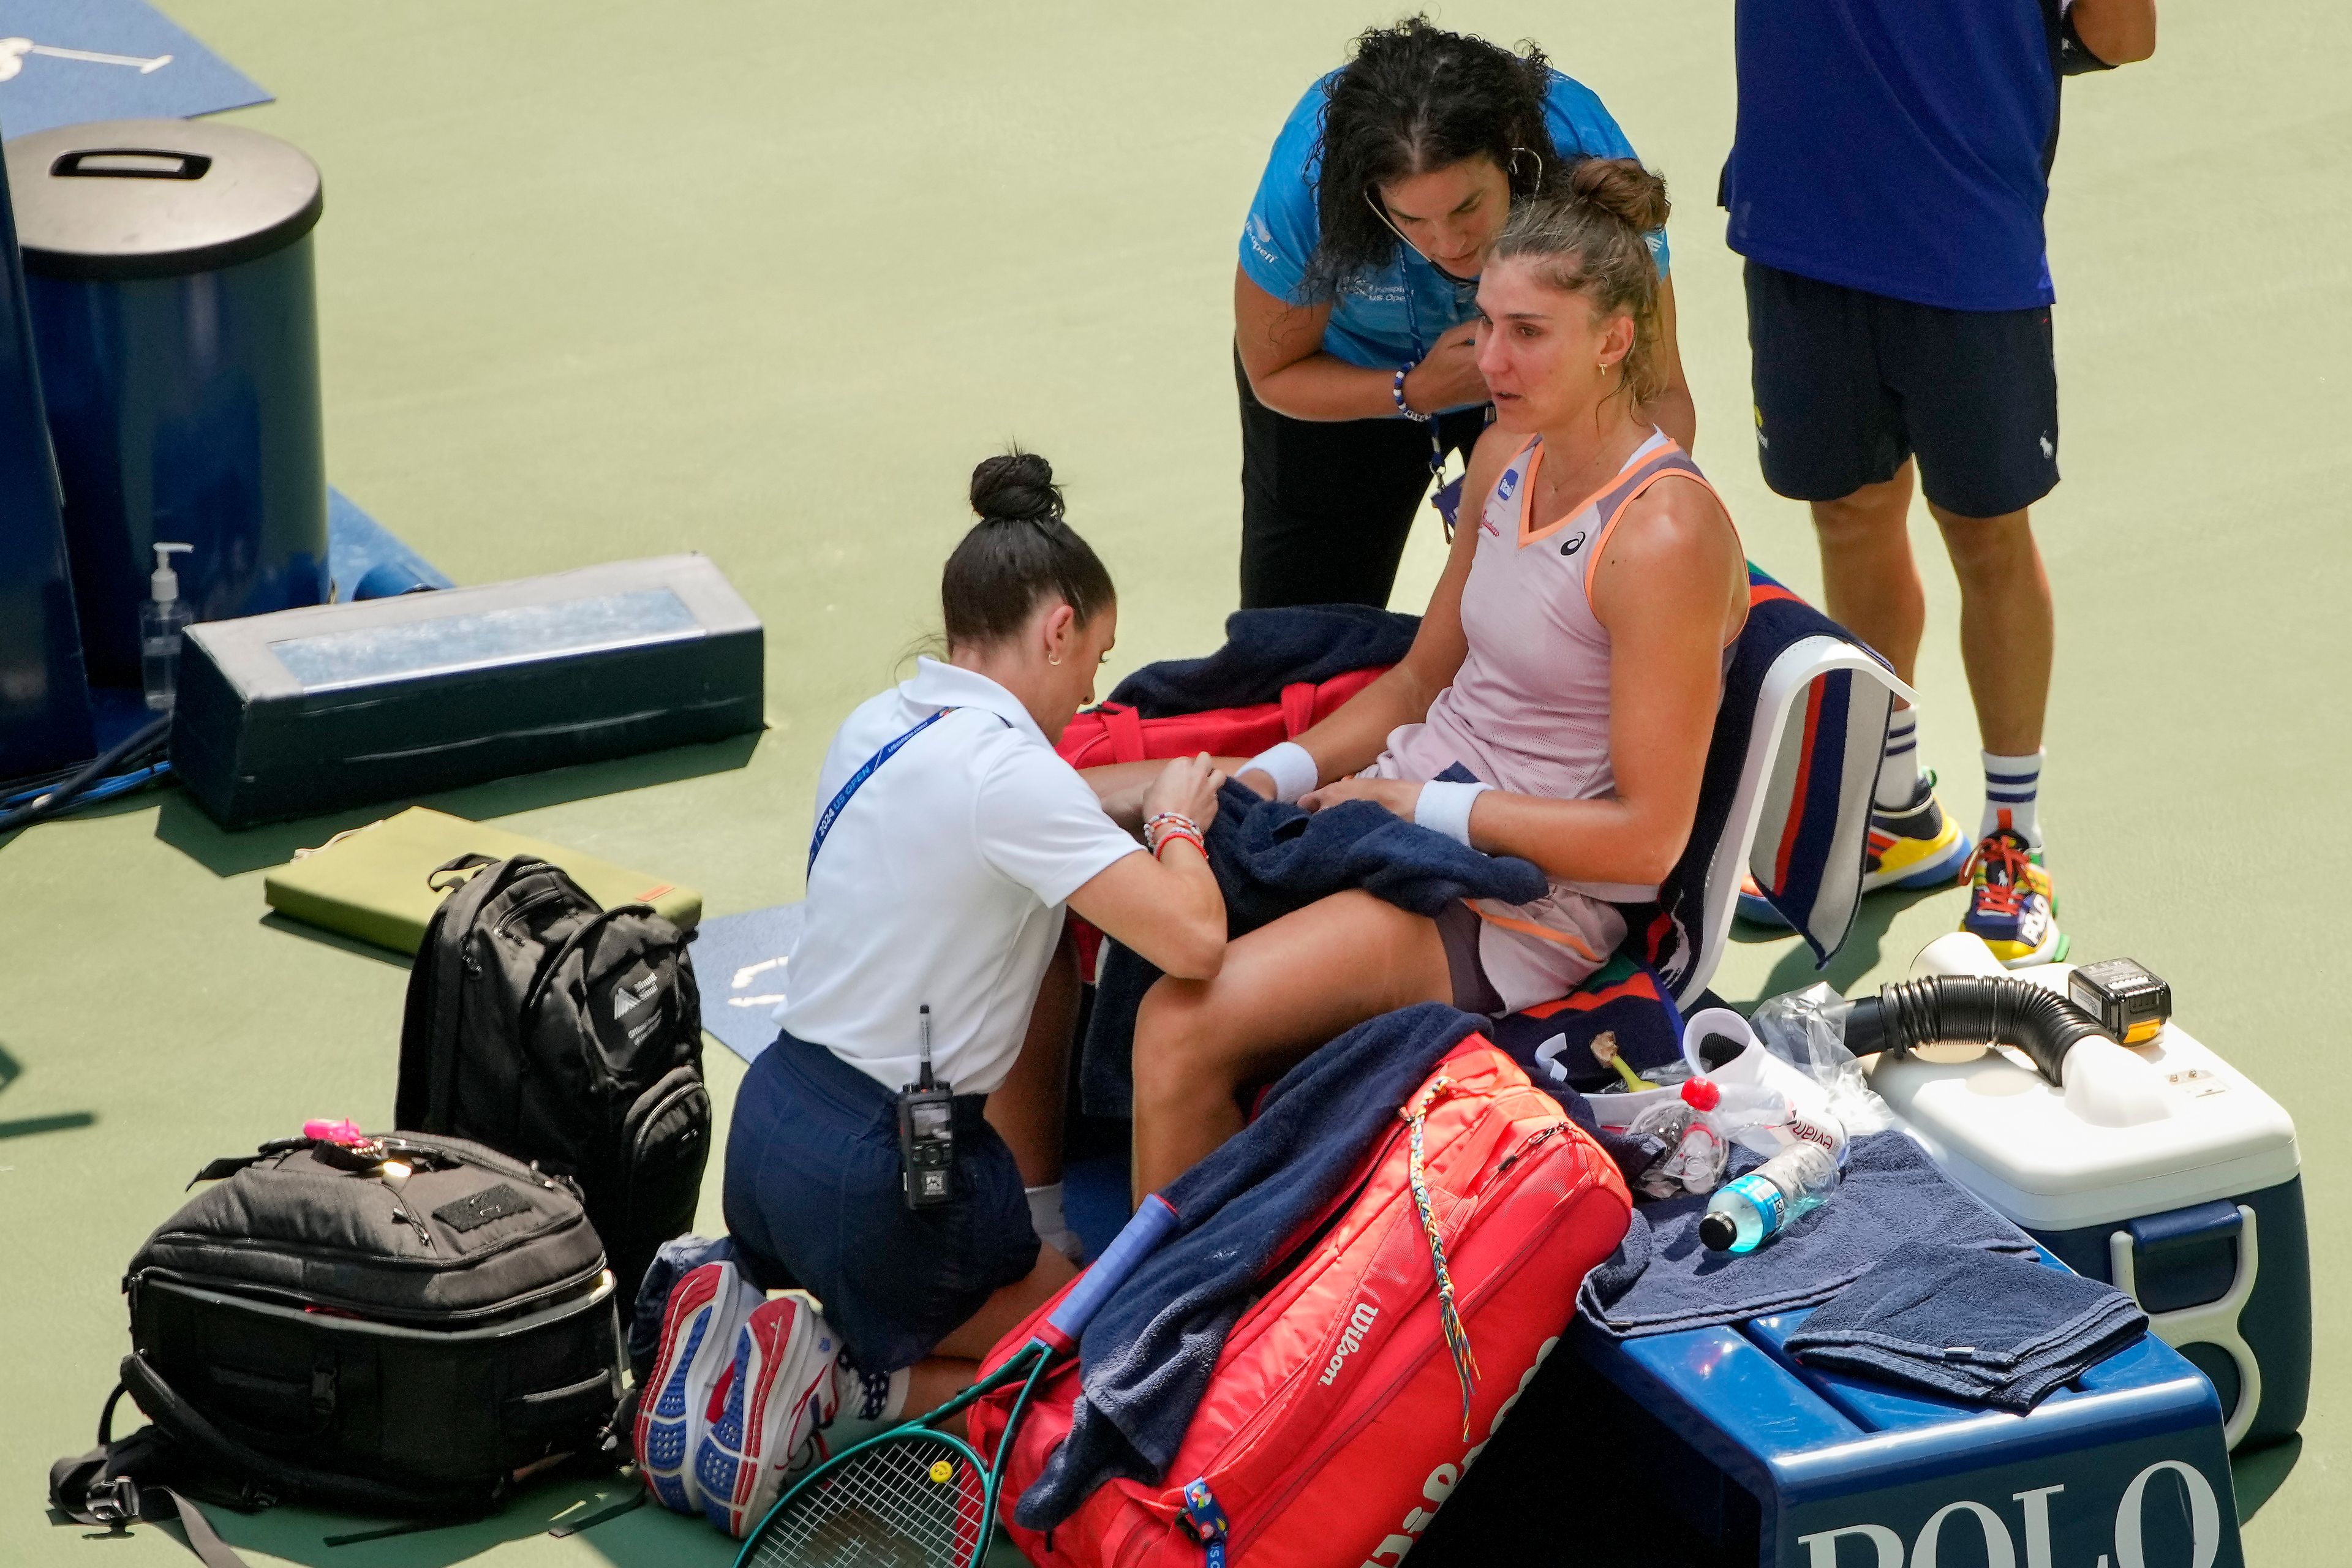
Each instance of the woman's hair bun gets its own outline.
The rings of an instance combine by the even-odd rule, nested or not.
[[[1568,184],[1572,197],[1602,210],[1643,235],[1664,227],[1670,212],[1664,181],[1632,159],[1587,158],[1575,163],[1569,172]]]
[[[1065,510],[1060,489],[1055,485],[1050,463],[1042,456],[1015,448],[981,461],[972,472],[970,491],[971,506],[983,521],[1044,521],[1060,520]]]

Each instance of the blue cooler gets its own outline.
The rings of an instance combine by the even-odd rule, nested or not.
[[[140,685],[139,605],[148,596],[153,542],[178,540],[194,547],[178,563],[182,595],[199,622],[318,604],[327,598],[327,512],[310,234],[322,210],[320,172],[297,148],[255,131],[205,121],[153,120],[67,125],[6,142],[39,369],[62,485],[68,546],[90,679],[100,685]]]
[[[2112,1282],[2139,1300],[2156,1335],[2175,1347],[2215,1384],[2231,1448],[2280,1440],[2297,1430],[2305,1409],[2312,1356],[2312,1303],[2305,1211],[2294,1122],[2277,1102],[2174,1021],[2147,1044],[2128,1048],[2145,1091],[2100,1104],[2089,1094],[2056,1089],[2006,1048],[1953,1060],[1877,1060],[1869,1080],[1951,1178],[2013,1221],[2076,1272]],[[2016,973],[2063,994],[2073,965],[2053,964]]]

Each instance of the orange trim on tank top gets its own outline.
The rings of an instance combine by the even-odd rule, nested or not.
[[[1713,486],[1703,475],[1689,468],[1662,468],[1631,490],[1601,523],[1588,556],[1584,574],[1584,584],[1589,600],[1593,573],[1597,568],[1608,541],[1628,508],[1660,479],[1678,477],[1699,483],[1708,493],[1738,541],[1739,537],[1736,523],[1731,521],[1728,510]],[[1670,446],[1670,451],[1679,453],[1680,448]]]
[[[1591,601],[1592,575],[1600,564],[1605,546],[1627,508],[1660,479],[1678,477],[1699,483],[1714,501],[1743,552],[1743,576],[1745,573],[1744,541],[1718,491],[1695,468],[1665,468],[1650,476],[1626,496],[1601,526],[1587,560],[1582,584],[1589,605]],[[1757,601],[1751,584],[1749,603],[1742,607],[1741,623],[1722,646],[1728,648],[1745,628],[1748,614]],[[1667,451],[1680,454],[1683,450],[1669,438]]]
[[[1530,532],[1528,525],[1543,453],[1539,436],[1530,440],[1533,456],[1526,471],[1524,492],[1520,508],[1518,546],[1522,548],[1543,540],[1559,531],[1633,470],[1659,454],[1637,455],[1575,506],[1563,512],[1558,520]],[[1680,450],[1668,438],[1668,449]]]
[[[1575,936],[1543,927],[1531,921],[1495,914],[1484,909],[1475,900],[1465,900],[1473,911],[1482,920],[1509,930],[1570,948],[1597,965],[1604,961]]]

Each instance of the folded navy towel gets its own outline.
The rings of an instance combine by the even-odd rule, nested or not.
[[[1223,894],[1232,935],[1238,936],[1335,892],[1359,888],[1412,912],[1432,916],[1457,899],[1487,898],[1516,905],[1541,897],[1549,883],[1540,869],[1522,858],[1489,856],[1398,816],[1370,801],[1349,801],[1318,813],[1262,799],[1245,786],[1228,782],[1220,796],[1218,815],[1207,831],[1207,855]],[[1130,1114],[1132,1034],[1136,1010],[1160,972],[1131,951],[1108,943],[1087,1026],[1080,1070],[1081,1109],[1090,1116],[1123,1117]]]
[[[1809,1365],[1896,1381],[1958,1399],[2021,1413],[2145,1332],[2148,1320],[2135,1302],[2115,1287],[2027,1258],[2001,1256],[1942,1241],[1908,1241],[1811,1314],[1788,1341],[1788,1349]]]
[[[1360,605],[1330,605],[1236,611],[1225,620],[1226,644],[1203,658],[1160,661],[1134,671],[1111,692],[1109,701],[1135,706],[1142,718],[1157,718],[1278,700],[1286,685],[1302,682],[1318,683],[1354,670],[1395,664],[1405,656],[1418,630],[1419,617]]]
[[[1916,1236],[1934,1236],[1956,1247],[2030,1256],[2035,1246],[2022,1232],[1943,1176],[1907,1134],[1891,1131],[1853,1140],[1840,1185],[1828,1201],[1752,1253],[1738,1255],[1707,1249],[1696,1232],[1708,1198],[1696,1195],[1636,1205],[1627,1236],[1614,1255],[1589,1274],[1580,1293],[1579,1310],[1605,1334],[1627,1338],[1742,1321],[1827,1300]],[[1755,1157],[1735,1150],[1733,1171],[1757,1164]]]
[[[1082,1385],[1068,1433],[1016,1505],[1015,1519],[1026,1528],[1044,1531],[1066,1520],[1102,1481],[1121,1476],[1157,1481],[1165,1476],[1208,1383],[1229,1331],[1245,1309],[1279,1248],[1337,1197],[1367,1150],[1394,1124],[1398,1109],[1451,1050],[1481,1027],[1484,1020],[1439,1004],[1422,1004],[1372,1019],[1324,1046],[1279,1079],[1250,1125],[1171,1184],[1163,1194],[1179,1215],[1179,1230],[1137,1268],[1087,1326],[1079,1343]]]

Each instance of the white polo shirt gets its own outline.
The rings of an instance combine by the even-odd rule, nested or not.
[[[934,1073],[960,1094],[993,1092],[1013,1067],[1071,893],[1139,844],[1103,812],[1092,789],[1057,755],[1018,700],[991,679],[924,658],[913,679],[859,706],[837,731],[820,772],[815,800],[819,816],[861,764],[933,713],[954,709],[908,742],[868,777],[835,821],[809,875],[803,930],[791,956],[778,1021],[796,1037],[828,1047],[893,1091],[917,1079],[919,1005],[932,1009]]]

